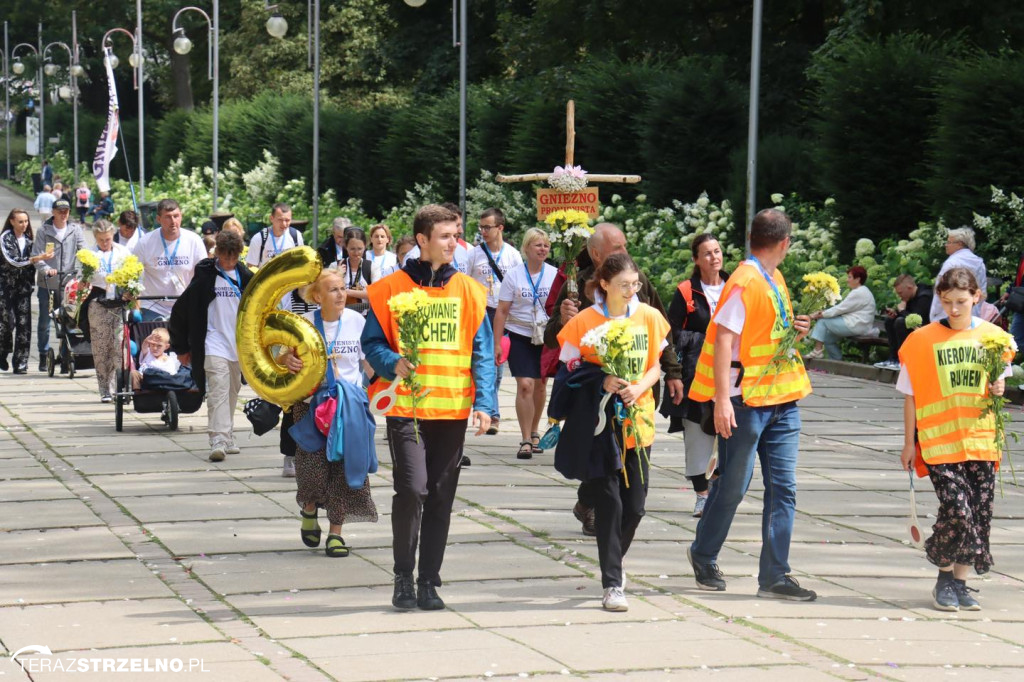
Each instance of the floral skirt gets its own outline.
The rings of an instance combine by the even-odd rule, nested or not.
[[[295,458],[297,489],[296,500],[300,507],[312,504],[325,509],[330,523],[339,524],[358,522],[376,522],[379,516],[371,496],[368,479],[361,488],[353,489],[347,485],[342,461],[334,462],[327,460],[325,448],[311,454],[297,444]],[[307,403],[299,402],[292,407],[293,420],[298,423],[310,408]]]
[[[940,504],[932,536],[924,543],[928,561],[940,567],[945,567],[954,563],[973,566],[978,574],[986,574],[993,564],[989,540],[995,489],[994,461],[970,461],[957,463],[928,466],[929,474]]]

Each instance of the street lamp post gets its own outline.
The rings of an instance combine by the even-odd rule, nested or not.
[[[101,44],[105,57],[110,63],[112,69],[116,69],[119,64],[118,58],[114,54],[109,40],[114,33],[121,33],[127,35],[132,42],[133,50],[129,58],[129,64],[134,69],[133,78],[134,87],[139,93],[139,109],[138,113],[139,125],[139,172],[140,202],[145,200],[144,189],[144,140],[142,89],[144,59],[141,50],[141,40],[137,39],[136,35],[141,36],[140,29],[136,34],[126,29],[117,27],[109,30],[104,34]]]
[[[48,53],[51,47],[57,46],[65,50],[68,54],[68,69],[71,82],[71,95],[73,103],[73,139],[74,149],[73,153],[74,167],[74,181],[76,188],[79,181],[79,174],[78,107],[77,77],[82,72],[82,68],[79,64],[79,56],[73,49],[63,42],[56,41],[44,46],[42,57],[44,61],[48,59]],[[55,64],[45,61],[44,72],[50,76],[56,75],[60,69]]]
[[[212,106],[213,124],[212,141],[213,184],[212,189],[212,211],[216,213],[218,206],[219,133],[219,0],[213,0],[213,15],[212,19],[207,13],[198,7],[190,6],[179,9],[172,19],[172,35],[179,34],[175,39],[173,46],[176,53],[183,55],[188,54],[192,48],[192,43],[185,34],[185,30],[177,25],[178,19],[181,14],[188,11],[195,11],[202,15],[209,27],[208,53],[208,77],[213,81]]]
[[[467,84],[468,4],[469,0],[452,0],[452,19],[453,47],[459,47],[459,205],[461,213],[465,216],[466,198],[467,121]],[[424,5],[427,0],[404,0],[407,5],[414,8],[418,8]]]
[[[21,43],[14,46],[11,52],[11,57],[14,61],[10,68],[15,75],[22,75],[25,70],[25,66],[17,57],[18,48],[24,47],[32,51],[36,57],[37,61],[37,75],[39,83],[39,97],[40,125],[39,129],[40,141],[40,145],[39,150],[41,159],[45,159],[45,140],[43,122],[44,124],[44,104],[45,96],[42,65],[39,61],[39,50],[33,45],[29,43]]]
[[[751,52],[751,61],[749,99],[748,132],[747,181],[745,246],[748,254],[750,250],[750,238],[751,224],[756,211],[757,152],[758,138],[761,35],[762,22],[763,0],[754,0],[753,6]]]
[[[6,173],[5,178],[10,180],[11,174],[10,135],[11,120],[10,113],[10,79],[8,59],[8,53],[9,49],[8,40],[8,22],[4,20],[4,41],[3,64],[5,91],[5,98],[4,121],[6,140],[5,151],[6,149]]]
[[[319,178],[319,148],[320,126],[319,112],[320,106],[320,0],[306,0],[312,23],[313,43],[310,55],[313,71],[313,101],[312,180],[311,184],[312,200],[311,235],[312,248],[316,248],[318,244]],[[266,29],[272,37],[281,38],[286,34],[288,26],[285,19],[275,12],[266,23]],[[277,5],[270,5],[268,1],[264,8],[269,11],[276,10]]]

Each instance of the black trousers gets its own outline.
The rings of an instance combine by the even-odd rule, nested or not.
[[[907,329],[904,316],[895,318],[886,318],[884,322],[889,346],[889,360],[898,361],[898,352],[903,343],[909,335],[910,331]]]
[[[289,432],[290,427],[294,425],[295,421],[291,409],[282,411],[281,427],[280,430],[280,453],[291,458],[296,455],[297,447],[295,442]]]
[[[3,291],[0,295],[0,355],[6,356],[13,351],[12,368],[19,369],[27,367],[31,340],[31,292],[22,294]]]
[[[629,480],[619,471],[602,478],[592,479],[586,482],[589,491],[594,497],[596,535],[602,579],[602,588],[622,587],[622,561],[632,542],[637,528],[645,513],[645,505],[649,480],[649,448],[644,448],[642,458],[636,449],[627,451],[625,470]]]
[[[460,472],[459,466],[466,432],[467,420],[419,420],[419,442],[416,441],[413,420],[388,418],[386,422],[393,467],[394,489],[392,516],[394,573],[411,573],[416,563],[416,551],[419,544],[418,581],[441,587],[440,571],[447,543],[452,509]]]

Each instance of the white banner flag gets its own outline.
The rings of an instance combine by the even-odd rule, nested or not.
[[[108,82],[109,97],[108,102],[108,120],[99,140],[93,163],[93,173],[99,190],[103,192],[110,192],[109,173],[110,165],[117,152],[117,142],[119,133],[118,102],[113,72],[108,53],[105,57],[104,61]]]
[[[39,117],[26,117],[26,154],[30,156],[38,156],[40,152]]]

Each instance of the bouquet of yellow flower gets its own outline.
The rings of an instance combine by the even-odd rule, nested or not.
[[[140,281],[143,273],[143,266],[136,256],[132,255],[128,255],[117,269],[106,276],[106,281],[115,285],[124,292],[129,294],[130,297],[134,298],[140,295],[144,288]]]
[[[545,223],[552,228],[549,237],[553,248],[557,250],[564,264],[565,270],[567,289],[572,300],[579,300],[577,282],[577,268],[576,259],[585,247],[594,230],[589,225],[589,217],[585,212],[576,210],[553,211],[546,217]]]
[[[618,319],[609,321],[587,332],[581,340],[582,345],[592,347],[600,360],[603,372],[631,382],[640,378],[635,372],[631,371],[627,354],[632,348],[633,341],[628,320]],[[637,405],[624,406],[624,414],[615,418],[622,424],[623,438],[621,455],[625,477],[626,441],[629,434],[633,436],[638,453],[643,453],[640,427],[641,423],[653,429],[651,421],[643,415]],[[613,394],[607,394],[601,405],[602,412],[607,401]],[[629,485],[627,477],[625,485]]]
[[[399,330],[399,353],[414,367],[408,376],[402,380],[402,385],[410,391],[413,407],[414,433],[418,443],[418,424],[416,413],[418,402],[429,393],[429,389],[425,390],[417,377],[415,367],[420,363],[420,345],[423,339],[423,330],[428,322],[428,308],[431,298],[421,289],[415,289],[411,291],[395,295],[389,300],[388,305],[397,322]]]
[[[836,304],[841,299],[838,281],[834,276],[824,272],[815,272],[803,276],[804,286],[801,290],[800,307],[794,306],[794,315],[806,315]],[[802,359],[796,351],[798,333],[791,319],[784,331],[784,336],[779,342],[777,349],[769,361],[764,376],[771,373],[773,377],[773,383],[781,372],[787,371],[797,364],[803,364]],[[785,305],[785,301],[780,300],[778,305]]]
[[[1012,362],[1018,350],[1014,337],[1001,329],[983,335],[980,341],[980,356],[989,384],[996,382],[1004,374],[1008,364]],[[1006,423],[1010,419],[1004,408],[1007,401],[1006,396],[989,394],[983,401],[983,408],[978,420],[993,416],[996,435],[996,446],[1001,455],[1006,444]],[[1016,480],[1012,459],[1007,456],[1015,484]],[[1018,439],[1017,434],[1010,432],[1014,439]]]
[[[90,282],[96,270],[101,266],[97,255],[94,251],[86,249],[79,249],[76,254],[76,259],[81,265],[81,276],[78,280],[77,286],[74,287],[74,300],[71,302],[76,309],[75,316],[76,322],[81,312],[81,305],[88,297],[91,290]]]

